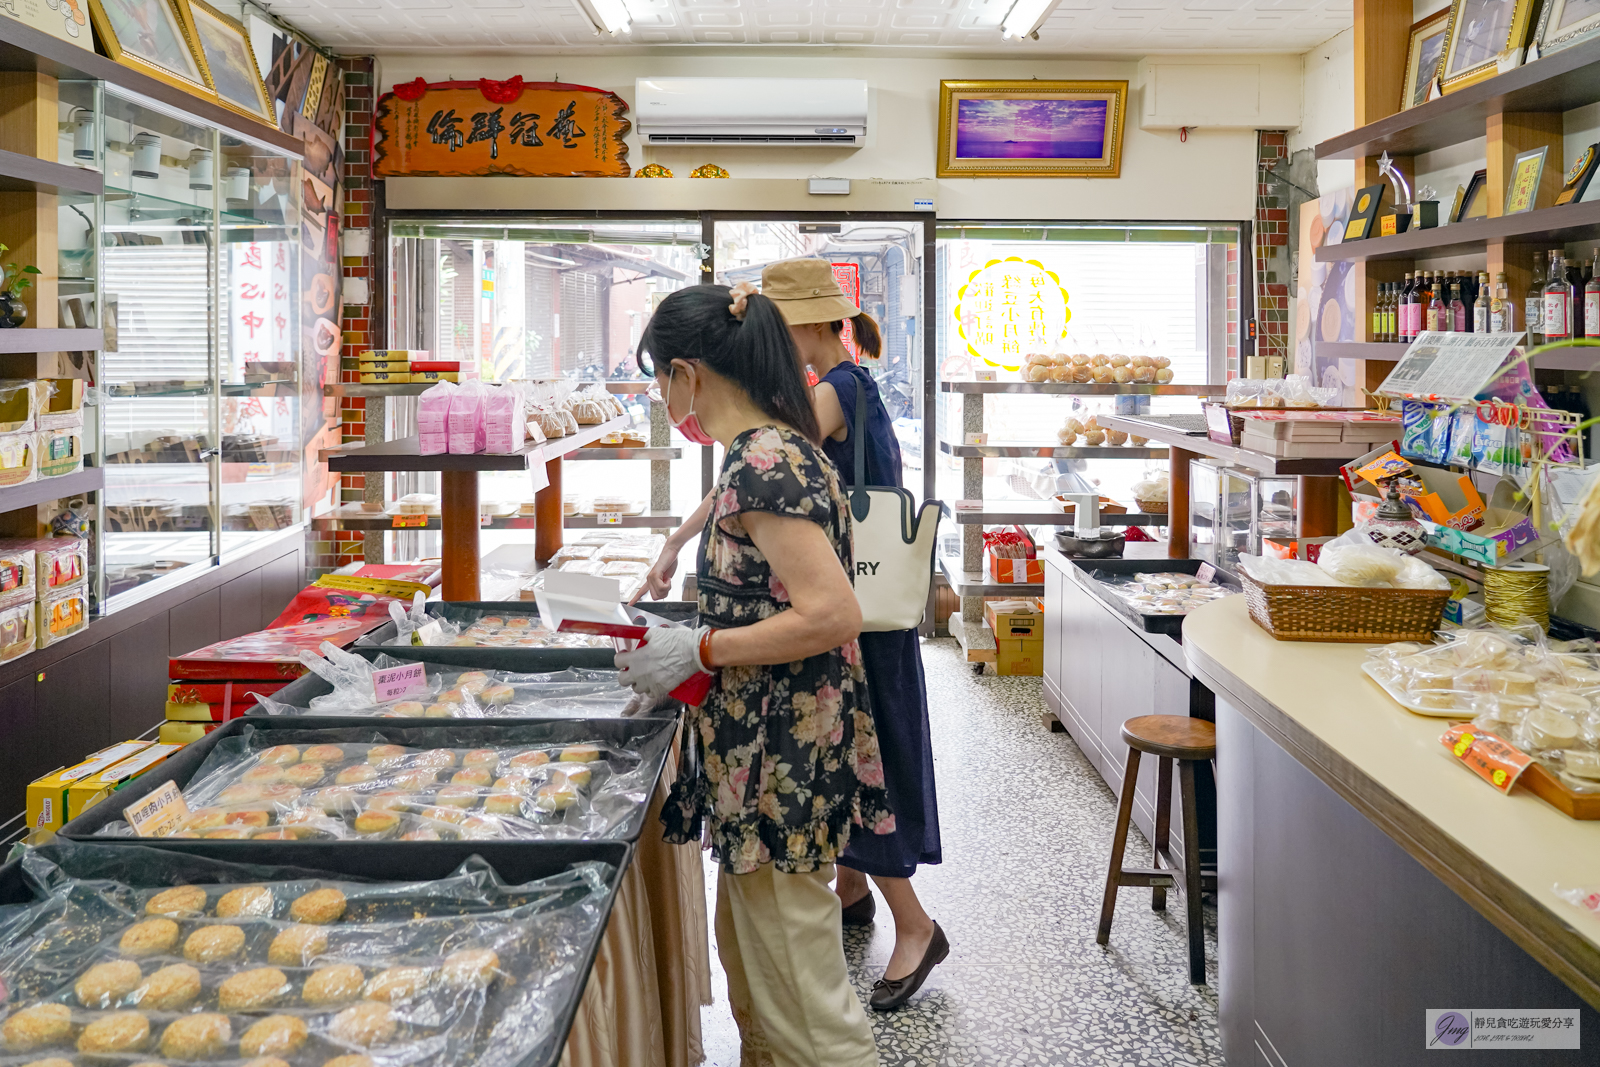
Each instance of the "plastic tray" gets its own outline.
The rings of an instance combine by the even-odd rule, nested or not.
[[[1394,688],[1379,679],[1371,670],[1368,664],[1362,663],[1362,671],[1392,699],[1402,707],[1411,712],[1421,716],[1462,721],[1472,719],[1474,715],[1461,709],[1435,709],[1422,707],[1411,700],[1404,690]]]
[[[233,720],[204,736],[63,826],[58,835],[66,840],[126,847],[157,842],[164,848],[232,858],[238,848],[304,849],[302,862],[316,862],[315,857],[353,849],[365,854],[431,852],[460,842],[347,841],[260,842],[175,838],[94,837],[99,828],[122,818],[124,809],[169,780],[184,789],[220,740],[240,734],[248,726],[282,735],[281,743],[310,744],[376,736],[386,743],[426,747],[489,747],[499,744],[557,744],[596,739],[639,750],[654,794],[676,729],[676,721],[646,718],[531,720],[455,720],[451,725],[404,726],[392,719],[307,716],[254,716]],[[647,806],[638,808],[621,837],[590,841],[552,840],[477,841],[469,844],[518,849],[580,848],[584,846],[636,841],[644,827]]]
[[[614,651],[610,648],[584,649],[546,649],[528,648],[386,645],[398,632],[393,620],[359,638],[350,650],[371,660],[384,653],[400,660],[425,662],[468,669],[494,669],[525,673],[547,672],[572,667],[610,669],[614,667]],[[426,605],[428,615],[453,621],[469,622],[484,614],[537,617],[539,613],[533,601],[433,601]],[[687,622],[697,617],[698,605],[692,602],[660,601],[641,604],[641,609],[673,622]]]
[[[565,871],[575,863],[598,860],[612,866],[601,920],[584,952],[580,981],[548,989],[557,1023],[552,1032],[558,1038],[541,1042],[516,1060],[515,1067],[552,1067],[559,1062],[613,907],[621,877],[632,857],[632,846],[622,842],[561,843],[564,847],[530,851],[491,841],[418,843],[436,847],[384,854],[367,850],[313,851],[304,843],[204,842],[212,846],[232,845],[228,848],[169,850],[164,845],[146,841],[130,846],[54,842],[34,850],[68,874],[83,879],[111,879],[139,888],[188,884],[273,881],[310,877],[347,881],[412,883],[448,877],[473,854],[483,858],[506,885],[518,885]],[[0,905],[29,903],[39,898],[17,858],[0,867]]]
[[[1096,572],[1121,577],[1144,573],[1152,574],[1169,573],[1195,575],[1207,561],[1195,559],[1072,559],[1072,563],[1083,571],[1095,593],[1104,603],[1145,632],[1179,638],[1186,614],[1143,614],[1094,578]],[[1241,584],[1231,574],[1218,569],[1211,580],[1236,592],[1241,592]]]

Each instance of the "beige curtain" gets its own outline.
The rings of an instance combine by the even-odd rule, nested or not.
[[[646,818],[645,827],[621,887],[560,1062],[561,1067],[691,1067],[704,1061],[700,1024],[700,1007],[712,1003],[705,881],[698,844],[668,845],[661,840],[659,813],[676,773],[678,748],[674,745]]]

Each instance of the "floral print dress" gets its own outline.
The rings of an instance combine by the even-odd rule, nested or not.
[[[894,831],[858,642],[854,639],[837,649],[782,665],[720,668],[705,701],[688,715],[696,744],[662,813],[667,842],[699,840],[705,819],[719,860],[730,874],[749,874],[768,861],[784,873],[804,873],[836,860],[857,825],[877,834]],[[706,531],[701,537],[698,570],[700,620],[715,628],[747,627],[788,609],[788,593],[746,531],[740,515],[755,511],[810,520],[822,527],[847,574],[853,573],[849,512],[835,470],[820,450],[792,429],[768,426],[745,431],[732,442],[721,470]]]

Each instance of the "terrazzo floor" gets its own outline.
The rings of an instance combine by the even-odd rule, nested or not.
[[[1170,897],[1167,913],[1150,911],[1148,890],[1122,889],[1110,945],[1102,949],[1094,940],[1116,805],[1115,798],[1067,734],[1045,732],[1040,717],[1044,710],[1040,679],[976,676],[959,658],[954,640],[924,641],[944,862],[921,870],[914,883],[927,909],[946,931],[952,952],[906,1008],[888,1015],[871,1013],[882,1067],[970,1067],[1223,1065],[1217,1023],[1215,909],[1206,907],[1208,986],[1190,986],[1181,903]],[[893,920],[880,897],[875,927],[846,931],[846,958],[863,1004],[893,950]],[[707,1067],[739,1067],[739,1041],[713,945],[715,1003],[702,1011]],[[1148,863],[1148,845],[1135,828],[1129,839],[1129,863]],[[714,914],[715,870],[708,864],[707,882]]]

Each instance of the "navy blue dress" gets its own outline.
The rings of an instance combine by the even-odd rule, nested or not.
[[[918,633],[912,630],[861,633],[860,639],[873,718],[877,728],[887,792],[897,823],[893,834],[854,834],[838,863],[872,876],[910,878],[919,864],[939,864],[942,860],[926,692]],[[833,386],[843,413],[847,434],[845,440],[823,439],[823,450],[839,470],[843,485],[854,485],[854,438],[858,380],[864,388],[866,484],[901,487],[901,454],[890,419],[873,378],[857,364],[841,362],[820,380]]]

